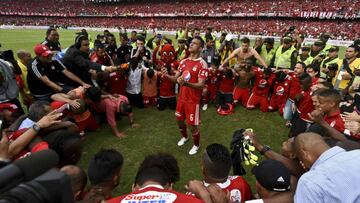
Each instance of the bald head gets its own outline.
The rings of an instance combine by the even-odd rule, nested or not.
[[[18,50],[17,55],[20,61],[25,65],[27,65],[31,60],[31,55],[29,51],[25,50]]]
[[[309,169],[317,159],[318,159],[320,155],[330,148],[328,145],[320,135],[315,133],[309,133],[302,133],[297,136],[294,141],[294,149],[296,154],[298,158],[303,164],[307,168]]]

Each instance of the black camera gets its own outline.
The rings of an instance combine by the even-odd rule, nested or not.
[[[24,158],[18,160],[0,169],[0,203],[46,203],[50,202],[55,203],[67,203],[74,202],[73,197],[70,177],[63,173],[53,168],[58,164],[59,158],[56,152],[52,150],[45,150],[31,154]]]

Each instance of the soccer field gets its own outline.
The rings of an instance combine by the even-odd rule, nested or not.
[[[179,163],[181,174],[181,179],[175,186],[175,190],[184,191],[183,187],[190,179],[201,179],[200,162],[201,155],[206,146],[212,143],[221,143],[228,147],[234,130],[240,128],[253,128],[255,133],[259,136],[261,142],[270,146],[275,150],[279,150],[282,142],[287,138],[288,129],[284,127],[284,122],[277,112],[269,113],[261,113],[259,110],[249,111],[241,107],[236,107],[236,112],[232,115],[224,117],[217,115],[214,107],[210,107],[207,111],[201,111],[201,148],[198,154],[194,156],[189,156],[188,154],[193,142],[189,142],[180,148],[176,144],[180,136],[175,121],[174,111],[168,110],[161,112],[154,108],[140,109],[135,109],[134,114],[135,122],[139,123],[141,127],[137,129],[130,128],[128,118],[123,118],[118,121],[119,128],[126,132],[126,137],[120,140],[113,135],[110,128],[107,124],[103,124],[100,130],[94,133],[87,133],[84,143],[84,152],[80,164],[86,170],[89,161],[93,154],[102,148],[113,148],[120,151],[123,155],[125,160],[120,184],[113,195],[123,194],[130,191],[138,166],[145,156],[149,154],[161,151],[173,154],[177,159]],[[33,54],[33,48],[36,43],[42,42],[45,37],[45,30],[0,30],[0,42],[2,45],[1,50],[12,49],[15,53],[19,48],[30,50]],[[60,30],[60,41],[63,48],[67,47],[74,42],[75,31]],[[249,171],[250,167],[246,167],[248,173],[246,177],[253,189],[255,182],[253,177]],[[95,38],[97,32],[90,32],[91,36]]]

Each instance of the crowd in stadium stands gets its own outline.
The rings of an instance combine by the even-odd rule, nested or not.
[[[56,27],[50,26],[44,35],[46,40],[34,44],[34,56],[27,50],[0,50],[0,124],[1,128],[0,153],[0,199],[9,198],[24,202],[45,196],[51,201],[92,203],[109,202],[205,203],[266,202],[302,203],[337,202],[358,202],[360,194],[360,55],[359,21],[320,20],[241,18],[139,18],[75,17],[79,14],[114,14],[116,8],[120,13],[133,12],[186,12],[192,14],[211,12],[220,13],[283,11],[287,9],[302,11],[358,12],[359,1],[267,1],[263,0],[247,1],[184,1],[173,4],[161,1],[156,8],[149,8],[146,2],[117,4],[97,4],[87,1],[78,1],[2,0],[0,4],[1,8],[9,8],[8,12],[34,12],[43,13],[54,10],[74,17],[27,17],[8,14],[0,16],[0,24],[27,25],[54,25],[58,27],[79,26],[109,27],[122,28],[113,33],[106,30],[96,36],[91,36],[84,28],[74,36],[74,44],[69,47],[62,47],[62,39]],[[112,135],[123,142],[126,127],[117,124],[118,118],[125,117],[131,129],[143,128],[133,116],[147,111],[132,111],[136,109],[153,108],[153,117],[159,111],[175,115],[179,136],[178,147],[183,147],[191,137],[194,142],[187,156],[195,155],[203,148],[200,160],[201,180],[187,180],[186,194],[175,191],[173,186],[180,178],[179,164],[172,154],[152,152],[140,163],[129,194],[114,194],[126,167],[128,158],[113,149],[102,149],[92,156],[86,172],[77,165],[83,153],[83,141],[90,132],[103,130],[101,124],[109,125]],[[215,127],[206,124],[206,120],[201,121],[200,111],[205,114],[215,110],[220,125],[224,117],[234,114],[249,113],[258,107],[262,113],[277,112],[283,119],[283,125],[290,130],[278,153],[256,135],[256,129],[238,129],[234,133],[230,149],[207,139],[208,146],[199,145],[205,136],[200,139],[200,123],[210,129]],[[43,164],[31,165],[31,158],[53,149],[59,158],[52,162],[50,173],[34,182],[19,186],[7,193],[3,192],[16,185],[31,172],[32,178],[39,166],[48,164],[49,156],[40,157]],[[176,31],[175,39],[159,33],[127,32],[123,29],[148,28]],[[330,44],[329,39],[347,39],[353,42],[347,46],[344,57],[339,56],[339,47]],[[252,172],[256,180],[252,190],[245,176],[244,165],[253,164]],[[49,187],[45,178],[56,179],[54,170],[63,175],[62,187]],[[256,38],[253,44],[248,37],[234,38],[230,33],[267,35],[267,38]],[[30,160],[30,167],[20,176],[21,160]],[[317,38],[311,46],[304,43],[305,36]],[[280,36],[280,43],[275,43],[273,36]],[[260,163],[257,153],[264,157]],[[167,147],[177,146],[170,142]],[[140,160],[129,160],[136,163]]]
[[[178,26],[185,27],[191,22],[191,27],[204,27],[201,25],[211,25],[216,31],[226,30],[234,33],[267,35],[274,36],[280,36],[283,28],[293,26],[297,27],[301,33],[305,34],[308,37],[316,37],[325,32],[333,33],[335,39],[354,39],[360,35],[360,23],[356,21],[315,20],[309,20],[305,21],[301,20],[269,19],[226,19],[202,18],[198,19],[180,18],[83,18],[60,18],[56,17],[52,18],[32,17],[2,17],[0,20],[0,24],[15,25],[55,25],[61,27],[77,26],[92,27],[121,27],[129,29],[150,28],[155,28],[159,30],[176,30]]]
[[[184,13],[187,15],[222,13],[232,14],[239,13],[247,13],[274,12],[278,13],[287,12],[315,11],[328,12],[333,12],[341,14],[359,14],[359,0],[353,1],[348,0],[344,1],[339,0],[331,1],[322,0],[320,1],[312,1],[308,0],[304,1],[299,0],[291,1],[275,1],[259,0],[253,1],[249,0],[243,1],[189,1],[189,0],[173,2],[167,2],[161,1],[155,4],[148,4],[146,1],[142,2],[123,2],[116,4],[98,4],[90,2],[83,3],[83,1],[73,1],[69,2],[65,1],[51,0],[46,1],[38,0],[29,2],[25,0],[4,0],[0,2],[0,8],[7,8],[2,12],[17,13],[62,13],[70,15],[73,14],[78,15],[82,14],[93,15],[110,15],[127,14],[148,13],[153,14],[160,13],[173,14]],[[30,6],[24,7],[24,3]]]
[[[177,29],[176,42],[164,35],[132,32],[111,33],[107,30],[96,36],[90,36],[85,29],[76,34],[73,46],[61,47],[61,37],[56,28],[50,27],[46,32],[45,40],[34,45],[35,56],[31,56],[29,50],[16,50],[17,61],[12,50],[2,51],[0,57],[0,116],[3,130],[0,145],[0,167],[6,168],[13,161],[49,149],[54,150],[59,155],[58,169],[70,177],[71,186],[57,188],[59,193],[47,193],[52,187],[36,190],[26,194],[36,196],[58,194],[57,199],[64,198],[68,194],[73,201],[90,203],[109,202],[129,202],[220,203],[251,202],[256,199],[262,199],[255,202],[357,202],[360,194],[359,182],[360,158],[360,38],[346,48],[345,58],[339,58],[339,47],[328,44],[331,35],[324,32],[312,46],[303,44],[304,37],[296,27],[286,27],[281,34],[281,43],[276,45],[271,37],[256,39],[252,46],[248,38],[244,37],[239,41],[230,37],[224,32],[216,38],[212,29],[203,30],[187,27]],[[133,192],[114,198],[113,191],[118,185],[121,178],[124,158],[121,153],[112,149],[102,149],[92,157],[86,172],[77,165],[82,153],[82,141],[90,131],[101,130],[101,117],[111,127],[114,137],[123,138],[125,133],[117,126],[116,120],[120,115],[127,117],[132,128],[141,127],[133,118],[133,108],[156,108],[160,111],[170,108],[173,115],[174,109],[182,137],[177,144],[180,148],[188,140],[187,131],[180,122],[186,120],[191,130],[194,145],[189,152],[190,156],[196,154],[200,146],[200,131],[196,129],[200,122],[199,111],[209,111],[208,105],[215,105],[219,123],[223,116],[234,114],[239,107],[251,110],[258,108],[263,112],[277,111],[284,119],[284,123],[289,129],[289,138],[283,142],[281,154],[268,146],[250,129],[236,130],[231,144],[232,155],[224,145],[214,143],[206,146],[201,158],[202,181],[190,180],[185,188],[190,194],[184,194],[174,191],[172,186],[180,179],[179,165],[172,155],[164,153],[148,155],[139,166],[134,182]],[[256,192],[252,191],[244,176],[242,164],[249,165],[255,165],[252,171],[256,179]],[[7,198],[25,198],[19,193],[8,192]],[[264,156],[265,160],[258,164],[255,150]],[[5,176],[10,169],[0,171],[0,175]],[[116,44],[116,37],[120,37],[120,45]],[[232,167],[234,175],[229,175]],[[41,187],[40,183],[32,187]],[[65,193],[71,189],[72,193]]]

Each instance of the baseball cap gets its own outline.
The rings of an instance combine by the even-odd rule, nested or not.
[[[184,39],[180,39],[179,38],[178,43],[186,43],[186,40]]]
[[[252,170],[252,172],[255,176],[257,181],[265,188],[270,191],[281,192],[289,191],[290,189],[290,173],[288,169],[280,162],[275,160],[269,159],[263,161],[257,166],[255,166]]]
[[[37,56],[40,56],[47,57],[52,54],[54,53],[50,50],[49,49],[48,47],[42,44],[39,44],[35,46],[34,51]]]
[[[314,45],[317,46],[323,46],[324,44],[324,42],[320,40],[316,41],[315,41]]]
[[[274,38],[273,38],[268,37],[264,39],[264,43],[274,44]]]
[[[306,46],[301,47],[301,50],[304,51],[310,51],[311,50],[310,47]]]
[[[292,37],[287,36],[283,38],[283,42],[286,43],[291,43],[292,41]]]
[[[326,51],[330,51],[329,52],[339,51],[339,47],[335,46],[333,46]]]
[[[82,29],[81,31],[76,33],[78,35],[87,35],[88,34],[86,30],[87,29]]]

